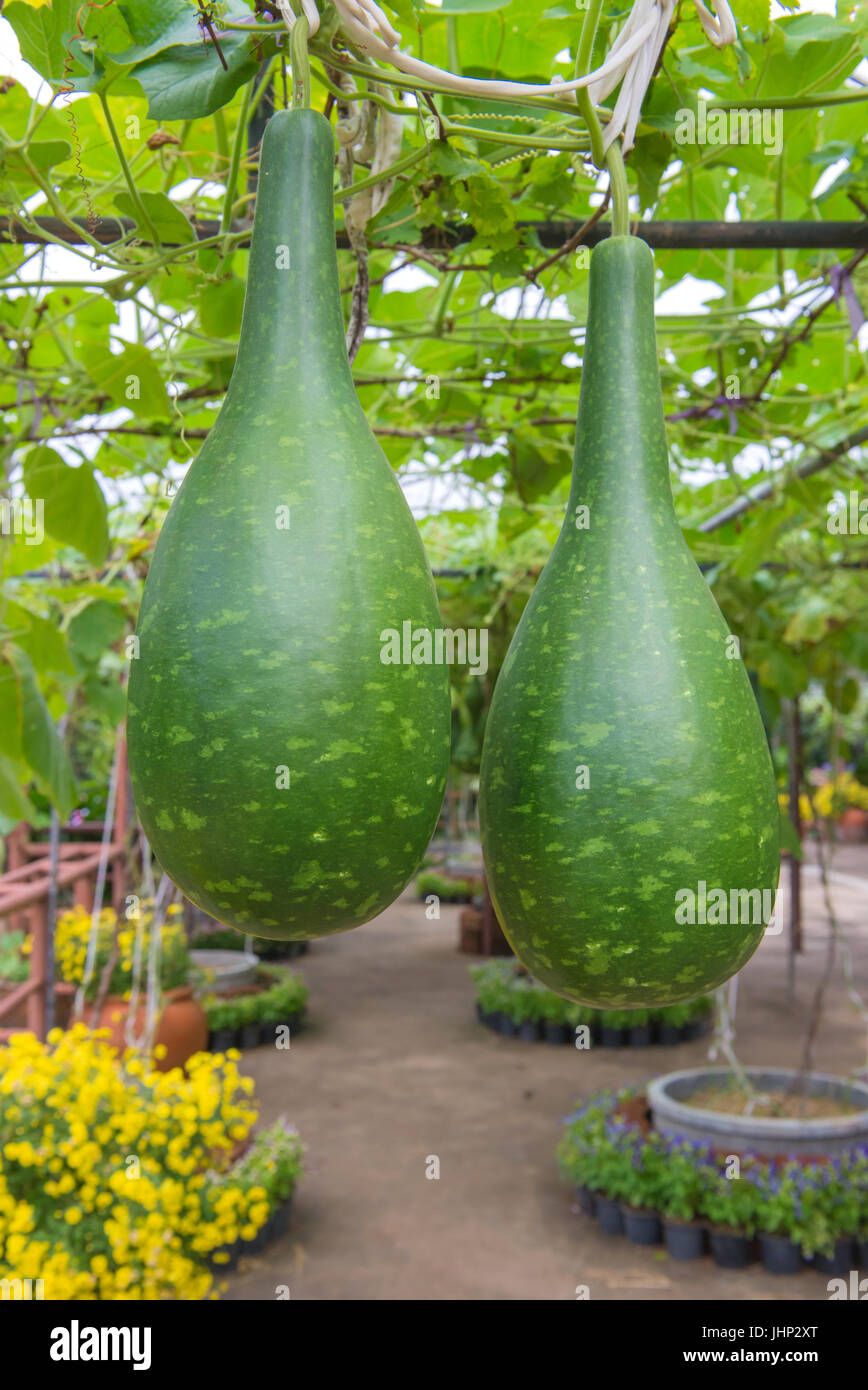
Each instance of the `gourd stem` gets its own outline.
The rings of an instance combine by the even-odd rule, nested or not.
[[[575,72],[576,79],[590,71],[594,44],[603,0],[590,0],[589,7],[585,14],[577,54]],[[589,130],[592,159],[598,169],[602,169],[605,162],[602,131],[588,88],[579,88],[576,93],[578,106]]]
[[[604,148],[602,128],[588,89],[582,88],[576,92],[578,106],[589,130],[592,160],[598,169],[607,168],[609,172],[612,207],[612,236],[629,235],[629,191],[623,157],[618,140],[614,140],[606,152]],[[591,68],[594,42],[603,0],[590,0],[583,23],[576,59],[576,78],[584,76]]]
[[[290,42],[292,75],[292,109],[311,107],[311,88],[310,65],[307,41],[309,32],[309,22],[307,16],[303,14],[295,19],[291,32]]]
[[[610,147],[606,156],[606,162],[610,177],[610,185],[612,197],[612,236],[629,236],[629,191],[624,161],[619,142],[616,140]]]

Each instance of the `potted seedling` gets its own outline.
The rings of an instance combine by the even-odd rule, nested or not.
[[[624,1171],[621,1187],[624,1228],[628,1238],[632,1243],[640,1245],[658,1245],[662,1238],[662,1229],[659,1211],[659,1169],[653,1144],[645,1142],[641,1134],[635,1130],[630,1130],[626,1139],[625,1148],[630,1160]]]
[[[287,1027],[291,1033],[299,1027],[304,1014],[309,991],[300,977],[284,969],[269,969],[266,973],[275,981],[260,997],[260,1041],[265,1044],[274,1044],[278,1028]]]
[[[562,997],[548,990],[542,1004],[542,1023],[543,1035],[546,1042],[552,1045],[564,1045],[571,1040],[571,1030],[567,1021],[567,1014],[570,1007],[570,1002]]]
[[[691,1001],[685,1006],[688,1012],[687,1017],[683,1025],[683,1041],[691,1041],[704,1035],[707,1030],[709,1018],[713,1005],[710,997],[704,996],[698,999]]]
[[[703,1166],[702,1173],[704,1180],[699,1203],[699,1213],[709,1224],[709,1237],[712,1257],[720,1268],[737,1269],[745,1267],[750,1263],[758,1202],[756,1186],[751,1179],[747,1162],[743,1161],[741,1166],[745,1171],[739,1176],[726,1177],[726,1172],[709,1164]]]
[[[812,1258],[815,1269],[824,1275],[845,1275],[854,1265],[856,1257],[856,1237],[861,1215],[862,1195],[852,1187],[847,1172],[847,1158],[805,1166],[805,1185],[802,1192],[802,1207],[807,1218],[814,1221],[811,1235],[803,1246],[807,1257]]]
[[[240,1041],[240,1047],[245,1050],[252,1049],[259,1046],[261,1034],[261,1005],[262,993],[238,995],[236,1001],[238,1010]]]
[[[674,1260],[683,1261],[698,1258],[704,1254],[706,1239],[705,1227],[697,1218],[701,1188],[700,1164],[711,1157],[708,1150],[679,1139],[667,1139],[655,1134],[651,1160],[656,1168],[656,1190],[663,1227],[664,1242],[668,1253]]]
[[[629,1011],[630,1019],[628,1025],[628,1041],[630,1046],[637,1047],[644,1047],[650,1045],[652,1036],[651,1013],[646,1009],[634,1009]]]
[[[663,1045],[675,1045],[682,1041],[684,1036],[684,1028],[690,1016],[690,1005],[682,1003],[667,1006],[660,1010],[658,1017],[657,1034],[658,1042]]]
[[[208,1046],[211,1052],[224,1052],[236,1045],[238,1038],[239,1016],[238,1000],[234,998],[224,998],[213,995],[205,1004],[209,1030]]]
[[[757,1231],[763,1267],[771,1274],[782,1275],[797,1273],[804,1267],[801,1243],[792,1237],[798,1228],[801,1209],[801,1192],[805,1169],[794,1160],[779,1168],[766,1164],[756,1177],[757,1201]]]
[[[600,1040],[603,1046],[618,1047],[622,1045],[624,1040],[624,1031],[629,1025],[633,1011],[612,1009],[603,1011],[600,1016]]]

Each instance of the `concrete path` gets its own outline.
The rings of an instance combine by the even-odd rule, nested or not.
[[[286,1053],[264,1048],[244,1055],[243,1070],[255,1078],[264,1123],[284,1114],[298,1126],[309,1152],[287,1236],[259,1256],[248,1257],[226,1283],[228,1300],[274,1299],[277,1286],[288,1285],[293,1299],[342,1300],[573,1299],[577,1285],[588,1284],[592,1299],[816,1300],[826,1298],[826,1279],[808,1270],[795,1277],[769,1277],[757,1265],[741,1273],[719,1271],[709,1259],[680,1266],[662,1252],[606,1237],[574,1208],[571,1190],[560,1181],[553,1156],[562,1120],[578,1098],[605,1087],[640,1083],[659,1073],[705,1062],[708,1040],[672,1048],[579,1051],[498,1038],[475,1022],[468,958],[457,952],[457,909],[444,908],[440,922],[426,921],[423,907],[406,897],[370,925],[315,944],[300,964],[311,989],[310,1024]],[[813,985],[824,963],[825,942],[818,877],[806,873],[807,947],[799,962],[795,1003],[788,1000],[785,937],[767,937],[740,978],[736,1049],[743,1063],[796,1065]],[[846,997],[838,975],[830,995],[815,1065],[835,1073],[849,1074],[865,1064],[866,1031]],[[868,994],[868,846],[847,851],[846,882],[835,883],[834,901],[851,941],[857,978]],[[440,1179],[425,1176],[438,1159]]]

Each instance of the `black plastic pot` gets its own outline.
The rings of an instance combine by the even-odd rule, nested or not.
[[[209,1035],[209,1050],[213,1052],[224,1052],[236,1045],[237,1039],[237,1030],[230,1028],[221,1028],[212,1031]]]
[[[855,1266],[856,1250],[856,1242],[850,1237],[845,1237],[835,1240],[832,1254],[828,1255],[817,1252],[814,1257],[814,1268],[820,1273],[832,1275],[841,1275],[847,1273]]]
[[[763,1268],[769,1273],[783,1275],[798,1273],[803,1267],[803,1260],[800,1247],[786,1237],[767,1233],[760,1233],[759,1238],[760,1251]]]
[[[623,1204],[622,1211],[625,1233],[631,1242],[638,1245],[648,1246],[660,1244],[662,1237],[662,1228],[658,1212],[632,1207],[628,1204]]]
[[[665,1246],[669,1255],[675,1260],[686,1261],[702,1257],[705,1251],[706,1237],[705,1228],[698,1224],[677,1222],[666,1220],[663,1224]]]
[[[603,1046],[612,1047],[620,1047],[623,1043],[623,1030],[619,1028],[613,1028],[603,1025],[600,1030],[600,1040]]]
[[[859,1268],[864,1271],[868,1271],[868,1237],[859,1241],[858,1248],[858,1260]]]
[[[485,1025],[494,1031],[499,1033],[502,1017],[501,1011],[492,1011],[485,1016]]]
[[[277,1239],[283,1236],[288,1228],[292,1200],[291,1196],[282,1203],[276,1207],[270,1219],[271,1231],[271,1239]]]
[[[261,1024],[258,1022],[241,1026],[240,1032],[240,1044],[242,1049],[252,1049],[260,1046],[261,1028]]]
[[[629,1045],[633,1047],[645,1047],[651,1044],[652,1033],[650,1024],[634,1025],[628,1031]]]
[[[485,1013],[479,1000],[477,1000],[475,1005],[476,1015],[479,1022],[485,1023],[486,1019]]]
[[[529,1020],[525,1019],[518,1026],[518,1035],[521,1040],[527,1042],[537,1042],[540,1037],[540,1030],[539,1023],[535,1020]]]
[[[600,1227],[606,1234],[615,1235],[623,1235],[624,1227],[621,1203],[597,1193],[595,1204],[595,1213]]]
[[[720,1268],[737,1269],[747,1267],[751,1260],[752,1239],[741,1233],[719,1230],[712,1228],[709,1232],[711,1252],[714,1261]]]
[[[593,1217],[596,1211],[596,1195],[592,1191],[585,1187],[576,1187],[576,1195],[579,1207],[584,1214]]]
[[[518,1032],[518,1025],[505,1014],[500,1014],[499,1031],[503,1036],[510,1037],[515,1037]]]
[[[258,1253],[265,1249],[272,1238],[273,1232],[273,1214],[268,1219],[252,1241],[244,1242],[242,1249],[242,1254],[245,1250],[250,1253]]]
[[[706,1021],[704,1015],[689,1021],[683,1027],[683,1039],[685,1042],[695,1040],[702,1036],[706,1030]]]
[[[552,1045],[565,1045],[571,1041],[571,1033],[568,1025],[560,1023],[545,1021],[543,1025],[544,1036],[546,1042]]]
[[[668,1023],[661,1023],[658,1027],[658,1042],[662,1045],[672,1046],[681,1042],[683,1037],[683,1031],[680,1026]]]

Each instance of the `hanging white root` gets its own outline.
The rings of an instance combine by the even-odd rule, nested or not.
[[[674,10],[675,0],[636,0],[604,63],[592,73],[567,81],[557,77],[545,85],[468,78],[434,67],[400,51],[400,36],[374,0],[333,0],[346,34],[359,48],[381,62],[429,82],[441,90],[477,96],[507,99],[518,96],[563,95],[586,87],[595,106],[605,99],[621,83],[622,89],[604,135],[604,149],[622,135],[624,152],[632,148],[644,98],[662,49]],[[723,47],[736,39],[735,21],[727,0],[711,0],[713,11],[701,0],[694,0],[702,27],[714,46]]]
[[[308,20],[309,27],[308,36],[313,37],[319,29],[320,23],[320,17],[315,0],[301,0],[303,13]],[[279,10],[288,30],[292,29],[296,20],[296,16],[293,11],[289,0],[276,0]]]
[[[372,175],[378,175],[398,161],[401,153],[403,134],[403,118],[395,112],[380,106],[378,116],[376,146],[372,167]],[[386,204],[394,187],[395,178],[377,184],[372,190],[372,215],[375,216]]]

